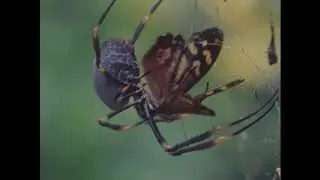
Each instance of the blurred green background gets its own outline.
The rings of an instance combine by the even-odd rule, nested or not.
[[[40,37],[41,48],[40,55],[41,60],[40,79],[41,87],[40,136],[40,174],[41,180],[156,180],[168,179],[183,180],[208,179],[225,180],[271,180],[276,167],[280,167],[280,112],[276,108],[262,121],[241,135],[212,149],[174,157],[168,155],[160,148],[151,131],[146,125],[128,132],[118,133],[99,126],[96,120],[110,111],[97,97],[93,88],[91,72],[94,55],[91,42],[91,29],[111,0],[95,0],[91,1],[77,0],[41,0]],[[192,94],[203,91],[208,80],[211,87],[224,84],[240,76],[246,78],[246,83],[232,90],[207,99],[204,103],[218,112],[215,118],[196,116],[190,116],[184,121],[160,125],[161,130],[171,145],[186,138],[206,130],[213,126],[233,120],[252,112],[264,102],[256,100],[253,94],[254,87],[258,89],[263,100],[272,95],[272,90],[265,85],[279,86],[280,78],[280,63],[270,67],[267,62],[266,51],[270,41],[269,12],[275,22],[277,54],[281,57],[280,40],[280,0],[246,0],[236,1],[198,0],[198,9],[194,10],[194,0],[165,0],[149,22],[136,44],[136,55],[140,59],[159,34],[167,32],[182,33],[186,38],[191,32],[214,26],[220,26],[225,32],[225,47],[218,58],[216,66],[191,90]],[[102,39],[113,37],[130,38],[139,22],[156,0],[118,0],[101,28],[100,35]],[[140,120],[135,111],[131,109],[112,119],[118,123],[131,123]],[[241,53],[241,48],[245,49],[251,58]]]

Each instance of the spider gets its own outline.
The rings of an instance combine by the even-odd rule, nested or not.
[[[143,86],[141,82],[128,83],[121,88],[119,97],[117,94],[116,102],[127,98],[134,97],[134,101],[125,105],[121,108],[108,114],[106,117],[99,119],[99,124],[117,131],[125,131],[143,124],[148,124],[152,130],[156,139],[163,149],[170,155],[174,156],[183,154],[189,152],[212,148],[217,144],[237,135],[258,122],[272,110],[278,97],[278,89],[274,92],[273,96],[268,99],[265,104],[255,111],[244,117],[227,124],[214,127],[207,131],[175,145],[171,147],[158,129],[157,122],[171,122],[183,119],[184,115],[195,114],[211,116],[215,116],[215,111],[200,103],[206,98],[234,87],[245,80],[242,78],[237,79],[221,87],[209,89],[207,84],[206,91],[196,96],[189,95],[188,92],[212,67],[220,53],[223,41],[223,31],[217,27],[212,27],[199,32],[194,32],[186,42],[180,34],[175,36],[170,33],[159,37],[154,44],[145,55],[142,60],[145,73],[140,76],[133,76],[136,82],[144,76],[151,91],[147,91]],[[119,113],[133,106],[135,107],[139,115],[144,120],[132,125],[121,125],[108,123],[108,120]],[[256,118],[256,119],[245,126],[228,135],[218,137],[218,139],[206,140],[219,131],[222,131],[248,120],[262,111],[263,113]],[[151,9],[149,14],[138,27],[133,39],[127,43],[130,48],[135,42],[150,15],[155,11],[163,0],[159,0]],[[114,68],[118,71],[124,70],[122,66],[115,66],[115,64],[110,64],[109,71]],[[111,9],[112,3],[103,15],[98,24],[101,24],[107,13]],[[101,64],[104,69],[104,62],[95,64],[98,70]],[[126,94],[122,90],[127,90],[134,87],[135,89]],[[137,65],[128,67],[126,70],[130,70]],[[111,86],[119,87],[117,85],[111,84]],[[136,75],[139,73],[128,73]],[[99,73],[107,72],[103,70]],[[108,57],[103,60],[107,61]]]

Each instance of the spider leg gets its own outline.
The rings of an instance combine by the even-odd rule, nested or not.
[[[165,139],[162,135],[159,129],[158,128],[158,127],[155,120],[154,119],[152,114],[151,114],[149,109],[148,106],[147,102],[144,102],[143,106],[144,108],[147,119],[148,124],[151,128],[153,132],[154,136],[155,134],[156,139],[161,146],[162,148],[166,150],[171,148],[167,143]]]
[[[162,0],[158,0],[152,7],[150,10],[149,14],[147,15],[146,15],[137,28],[132,38],[131,43],[133,46],[134,44],[139,37],[141,32],[144,28],[144,27],[152,14],[153,14],[158,7],[162,2]]]
[[[117,131],[121,131],[119,132],[130,130],[137,127],[141,125],[147,124],[148,122],[144,120],[139,121],[134,124],[128,125],[112,124],[108,122],[107,123],[107,119],[101,119],[99,122],[99,124],[105,127],[107,127],[111,129]],[[182,120],[182,118],[177,118],[179,119],[167,120],[163,119],[159,119],[153,120],[157,123],[170,123],[177,120]]]
[[[119,113],[129,108],[142,102],[142,100],[138,100],[138,101],[132,103],[122,108],[121,110],[112,112],[107,115],[107,116],[100,118],[98,122],[99,122],[100,125],[111,129],[117,131],[125,131],[130,130],[143,124],[145,124],[148,122],[144,120],[142,120],[134,124],[128,125],[122,125],[109,123],[108,120]],[[147,114],[148,112],[147,117],[149,117],[150,116],[149,111],[145,106],[145,110]],[[155,120],[155,122],[167,122],[169,121],[161,120]],[[158,129],[157,126],[156,129]],[[171,120],[170,122],[172,122]],[[159,133],[159,130],[158,131]]]
[[[237,79],[229,83],[219,87],[210,89],[208,88],[208,84],[207,82],[207,87],[205,93],[197,94],[199,95],[194,96],[194,100],[195,99],[200,102],[201,102],[208,97],[212,96],[218,93],[220,93],[222,92],[230,89],[233,88],[238,85],[245,81],[246,80],[242,78],[238,78],[240,79]]]
[[[121,132],[124,131],[130,130],[141,125],[145,123],[145,121],[143,120],[131,125],[126,125],[112,124],[108,122],[106,121],[108,120],[103,119],[105,120],[101,121],[103,120],[99,121],[99,124],[105,127],[107,127],[113,130]]]
[[[267,111],[257,118],[257,119],[246,126],[232,133],[231,135],[221,136],[213,140],[209,140],[199,144],[196,144],[196,145],[184,148],[182,148],[172,153],[172,155],[180,155],[189,152],[201,150],[207,149],[211,148],[224,141],[230,139],[235,136],[246,130],[258,122],[266,116],[264,115],[267,115],[275,105],[275,103],[273,103],[272,106],[267,109]]]
[[[119,90],[120,91],[118,96],[116,97],[118,97],[122,94],[124,93],[133,86],[135,86],[140,87],[138,86],[142,87],[138,89],[140,89],[148,84],[149,83],[141,83],[141,81],[138,85],[130,84],[122,86]],[[156,69],[161,67],[165,65],[163,64],[159,64],[161,65],[158,65],[154,68],[146,72],[145,72],[138,77],[136,78],[139,80],[140,80],[149,74],[156,70]]]
[[[224,91],[234,87],[244,81],[244,79],[237,79],[227,84],[217,88],[209,89],[209,83],[206,84],[206,89],[205,93],[200,94],[193,97],[198,101],[201,102],[206,98],[208,97]],[[143,120],[131,125],[125,125],[111,124],[104,120],[100,122],[105,126],[117,131],[122,131],[131,129],[146,123],[148,123],[144,120]],[[182,118],[177,118],[179,119],[175,119],[168,121],[169,120],[159,119],[155,120],[156,123],[162,122],[163,123],[168,123],[175,122],[173,121],[184,119]],[[125,98],[131,96],[136,93],[141,92],[141,90],[137,90],[136,92],[133,92],[121,98]]]
[[[99,34],[99,30],[100,26],[105,18],[106,16],[109,12],[116,1],[117,0],[112,0],[112,1],[106,10],[99,19],[97,24],[93,27],[92,32],[93,47],[95,52],[96,60],[96,64],[97,68],[100,72],[104,72],[104,70],[101,66],[100,68],[100,53],[101,55],[100,49]]]
[[[116,102],[120,102],[122,100],[138,94],[144,91],[143,87],[147,85],[147,83],[143,83],[140,88],[137,89],[132,92],[131,92],[128,94],[124,94],[125,92],[129,90],[130,87],[133,87],[130,85],[126,85],[123,87],[121,87],[119,91],[121,91],[116,95],[115,100]]]
[[[113,129],[112,127],[113,125],[107,122],[110,119],[114,116],[125,110],[142,102],[142,99],[140,99],[136,101],[123,107],[123,108],[117,111],[112,112],[108,114],[106,115],[108,116],[103,117],[98,120],[99,124],[106,127],[111,127],[109,128]]]
[[[245,117],[239,119],[228,124],[215,127],[205,132],[191,138],[183,142],[178,144],[167,150],[169,154],[174,156],[183,154],[189,152],[201,150],[211,148],[218,144],[235,136],[239,134],[258,122],[266,116],[272,109],[275,105],[275,103],[279,97],[278,98],[278,93],[279,89],[277,89],[273,96],[262,106],[258,109]],[[219,131],[225,130],[234,126],[240,123],[249,119],[264,109],[267,105],[271,103],[272,101],[272,104],[263,114],[259,116],[253,121],[247,125],[229,135],[225,136],[221,136],[213,140],[209,140],[192,146],[188,146],[199,142],[200,142],[209,138],[213,135]]]

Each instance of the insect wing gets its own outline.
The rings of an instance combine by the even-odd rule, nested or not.
[[[155,43],[146,54],[143,58],[142,62],[143,66],[145,72],[151,71],[146,78],[150,88],[153,96],[157,99],[165,104],[160,107],[157,111],[157,113],[161,113],[165,115],[174,115],[173,119],[181,116],[177,114],[192,114],[215,115],[214,111],[202,105],[191,96],[186,93],[180,93],[179,91],[171,92],[172,88],[177,85],[176,83],[183,78],[185,73],[189,68],[189,60],[186,51],[188,47],[181,35],[174,36],[168,33],[167,35],[163,36],[159,36]]]
[[[173,76],[169,73],[169,69],[173,67],[173,63],[172,62],[177,60],[175,57],[182,53],[181,48],[185,43],[181,35],[174,36],[168,32],[166,35],[158,37],[155,43],[144,56],[142,60],[142,64],[145,72],[151,71],[145,78],[150,88],[152,95],[157,99],[163,98],[170,88],[170,78]],[[187,61],[185,64],[187,65]]]
[[[185,53],[186,58],[188,62],[188,68],[184,72],[181,79],[174,81],[175,86],[173,90],[183,91],[181,93],[187,92],[209,71],[215,62],[220,53],[222,47],[223,41],[223,32],[218,28],[210,28],[200,32],[193,33],[187,43],[187,49]]]

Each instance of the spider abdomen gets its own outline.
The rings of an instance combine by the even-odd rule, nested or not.
[[[135,84],[139,83],[139,80],[137,78],[139,75],[139,66],[138,66],[134,50],[131,45],[130,41],[121,39],[110,39],[103,42],[101,49],[101,61],[100,63],[108,75],[125,84],[130,84],[134,83]]]
[[[103,42],[101,49],[101,58],[100,63],[104,70],[104,74],[97,70],[95,59],[93,65],[93,74],[94,86],[97,94],[101,100],[105,105],[113,110],[118,110],[128,103],[129,98],[125,98],[118,102],[114,101],[119,93],[122,86],[132,84],[138,84],[140,80],[136,78],[139,76],[139,69],[134,52],[127,40],[117,39],[110,39]],[[129,93],[137,89],[135,87],[131,87],[131,89],[126,93]]]

